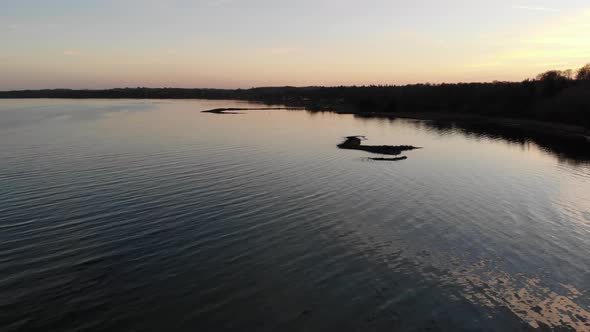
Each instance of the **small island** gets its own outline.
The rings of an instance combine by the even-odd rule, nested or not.
[[[375,146],[367,145],[361,145],[362,140],[366,140],[365,136],[348,136],[345,141],[338,145],[337,144],[338,148],[343,149],[347,149],[360,150],[368,152],[377,154],[390,155],[398,155],[405,151],[420,149],[420,147],[416,147],[407,145],[400,145],[396,146],[384,145]],[[382,160],[385,158],[374,158],[374,160]]]
[[[262,110],[304,110],[304,108],[294,107],[268,107],[266,108],[220,108],[202,111],[202,113],[226,114],[244,114],[238,111],[241,111]]]

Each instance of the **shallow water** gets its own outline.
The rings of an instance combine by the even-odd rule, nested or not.
[[[255,111],[229,115],[200,113],[211,108],[257,106],[233,101],[65,100],[2,100],[0,108],[0,330],[79,331],[104,330],[144,331],[267,330],[526,330],[566,325],[581,331],[590,330],[590,161],[584,154],[559,153],[559,142],[515,137],[422,121],[361,118],[348,115],[299,111]],[[349,135],[366,135],[368,144],[413,145],[425,148],[406,152],[407,160],[396,162],[367,161],[367,152],[336,149],[336,145]],[[572,150],[572,143],[564,142],[564,152]]]

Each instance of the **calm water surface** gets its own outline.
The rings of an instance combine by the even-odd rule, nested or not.
[[[251,106],[235,101],[0,100],[0,331],[152,331],[405,330],[478,330],[497,331],[569,328],[590,332],[590,161],[577,154],[571,158],[528,139],[513,139],[412,120],[365,119],[330,113],[315,114],[302,111],[251,111],[236,116],[200,113],[209,108]],[[405,153],[409,159],[401,162],[367,162],[365,151],[339,150],[335,147],[347,135],[367,135],[369,144],[411,144],[425,148]]]

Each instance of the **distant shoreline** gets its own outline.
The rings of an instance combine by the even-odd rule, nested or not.
[[[531,132],[581,138],[586,142],[590,141],[590,89],[590,76],[574,80],[557,71],[551,71],[540,75],[537,79],[520,82],[465,83],[447,84],[418,84],[399,86],[269,87],[240,89],[132,88],[122,88],[99,90],[80,90],[60,89],[0,91],[0,99],[22,99],[59,98],[78,99],[193,100],[232,100],[265,104],[264,109],[305,109],[311,112],[331,112],[352,114],[362,117],[408,118],[437,121],[453,121],[471,124],[497,126]],[[209,113],[229,114],[249,109],[210,110]]]
[[[485,125],[492,125],[532,132],[573,138],[584,139],[590,142],[590,131],[584,127],[561,123],[533,120],[512,118],[496,117],[455,113],[449,112],[398,112],[394,113],[378,112],[359,112],[335,109],[333,110],[323,111],[340,114],[349,114],[364,117],[386,118],[393,119],[397,118],[430,121],[464,122]],[[202,111],[204,113],[227,114],[243,114],[235,111],[262,110],[308,110],[304,107],[271,107],[267,108],[221,108]]]
[[[484,125],[492,125],[542,134],[547,134],[584,140],[590,144],[590,130],[583,126],[564,123],[517,118],[488,116],[476,114],[468,114],[444,111],[438,112],[365,112],[355,110],[346,105],[323,105],[320,111],[299,102],[290,107],[288,102],[283,104],[288,106],[278,107],[234,108],[222,108],[200,111],[204,113],[223,114],[243,114],[238,111],[259,110],[304,110],[312,112],[328,112],[340,114],[349,114],[364,117],[386,118],[393,119],[397,118],[430,121],[460,122]],[[168,98],[146,97],[141,98],[129,97],[9,97],[3,96],[0,90],[0,100],[29,99],[53,99],[76,100],[106,99],[121,100],[125,99],[132,100],[229,100],[241,101],[271,105],[280,105],[280,102],[273,101],[251,100],[224,98],[197,98],[193,97],[179,98]]]

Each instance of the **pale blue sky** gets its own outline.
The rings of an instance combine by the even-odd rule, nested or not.
[[[397,84],[419,82],[509,80],[520,80],[547,69],[577,67],[590,61],[590,3],[586,0],[553,1],[543,0],[450,1],[322,0],[281,1],[277,0],[101,0],[56,0],[52,1],[0,0],[0,90],[49,87],[94,88],[128,86],[236,87],[282,85]]]

